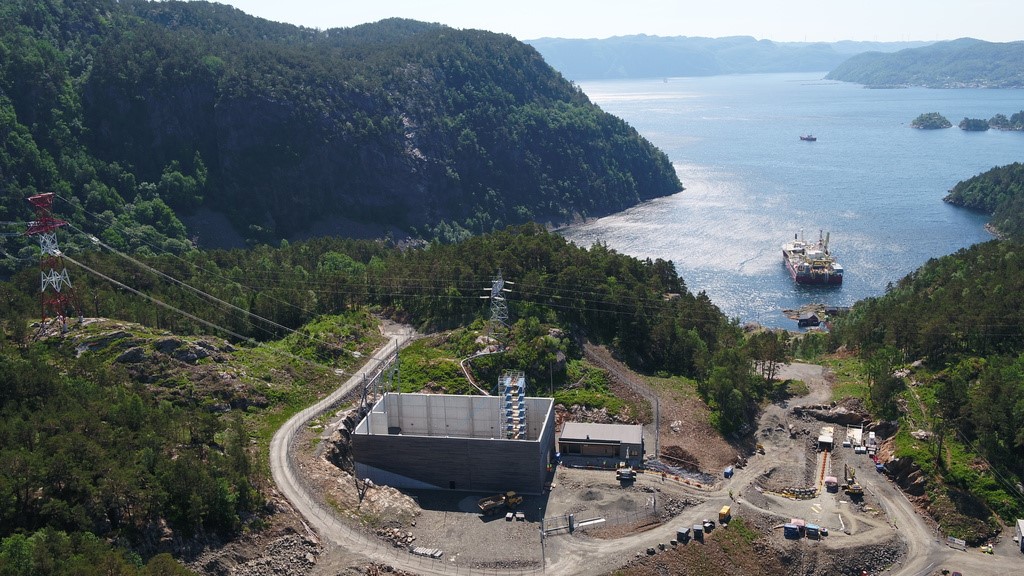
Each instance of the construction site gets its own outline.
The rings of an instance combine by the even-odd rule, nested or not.
[[[714,560],[709,573],[822,576],[836,574],[934,575],[970,567],[970,574],[1005,574],[1020,571],[1019,549],[1007,540],[983,557],[942,534],[889,479],[886,440],[893,430],[832,402],[829,376],[821,366],[793,364],[782,367],[776,377],[806,383],[807,394],[763,406],[752,445],[745,440],[726,441],[708,427],[706,407],[695,399],[652,390],[622,364],[604,364],[625,394],[634,394],[655,406],[653,423],[573,421],[571,410],[545,397],[529,395],[530,385],[521,371],[504,371],[489,395],[402,393],[391,382],[405,334],[391,339],[396,355],[373,359],[338,390],[290,419],[271,440],[271,470],[281,495],[306,522],[307,532],[329,543],[308,574],[335,574],[351,565],[353,555],[411,573],[477,573],[624,574],[683,573],[700,558]],[[74,295],[53,231],[67,223],[52,216],[52,194],[29,198],[38,211],[30,232],[40,239],[42,323],[64,329]],[[492,342],[500,342],[500,328],[508,324],[501,277],[492,285]],[[730,555],[725,541],[737,532],[745,535],[748,554]]]
[[[501,377],[499,396],[471,396],[385,393],[368,411],[351,435],[351,444],[357,478],[393,487],[442,490],[491,491],[512,490],[527,494],[541,494],[554,458],[554,415],[551,398],[525,397],[526,382],[522,372],[508,372]]]
[[[651,452],[636,467],[613,458],[610,449],[597,455],[599,461],[555,461],[539,494],[517,487],[517,469],[526,466],[535,471],[545,450],[533,450],[528,458],[498,456],[516,443],[496,437],[488,460],[506,474],[507,482],[471,490],[433,480],[430,487],[372,486],[362,496],[389,511],[386,527],[373,538],[388,543],[377,555],[384,564],[416,573],[487,573],[616,574],[683,573],[693,562],[715,562],[719,573],[798,574],[939,574],[943,567],[958,568],[981,559],[953,547],[917,511],[875,462],[883,443],[871,435],[871,426],[834,424],[818,420],[812,406],[830,407],[828,374],[817,365],[786,366],[782,378],[799,378],[810,386],[807,396],[766,406],[760,418],[755,449],[738,453],[720,449],[722,459],[700,474],[675,474]],[[332,501],[367,507],[344,493],[360,483],[320,458],[309,456],[307,481]],[[399,408],[394,399],[380,400],[355,429],[384,431],[379,436],[398,441],[412,439],[396,433],[392,410],[444,411],[445,399],[429,408],[414,394],[412,404]],[[724,552],[731,529],[754,534],[760,554],[741,559]],[[670,434],[662,438],[662,452],[668,443],[696,451],[703,438],[698,434]],[[327,554],[320,560],[325,574],[340,566],[343,558]],[[660,408],[670,417],[680,416],[685,407],[663,400]],[[340,412],[319,436],[327,439],[348,413]],[[505,402],[505,397],[477,398],[484,413],[495,414],[488,402]],[[1015,559],[999,549],[994,558],[1003,570]],[[493,416],[475,424],[489,442]],[[452,399],[447,406],[467,407],[456,414],[475,412],[467,400]],[[440,470],[454,463],[447,457],[431,460]],[[568,421],[551,440],[556,443],[566,429],[578,436]],[[525,441],[546,435],[543,423]],[[464,434],[469,418],[458,416]],[[626,433],[609,427],[611,437]],[[1002,574],[989,568],[976,574]]]

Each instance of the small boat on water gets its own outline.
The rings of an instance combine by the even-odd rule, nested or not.
[[[799,236],[795,235],[793,241],[783,244],[782,251],[784,262],[791,276],[796,283],[810,285],[842,285],[844,269],[835,259],[828,248],[829,238],[828,234],[823,235],[819,230],[819,239],[814,243],[804,241],[802,230]]]
[[[805,141],[810,141],[812,142],[817,140],[817,139],[814,135],[810,134],[805,134],[807,135],[802,135],[800,136],[800,140]]]

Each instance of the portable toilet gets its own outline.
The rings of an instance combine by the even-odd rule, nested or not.
[[[677,529],[677,541],[681,543],[686,543],[690,538],[690,534],[691,528],[687,527]]]
[[[697,541],[703,542],[704,532],[703,524],[694,524],[692,528],[693,539]]]
[[[727,466],[724,470],[724,477],[728,479],[732,477],[734,472],[734,467],[732,466]]]
[[[791,523],[787,523],[783,525],[784,534],[785,538],[792,539],[796,539],[800,538],[800,531],[798,526]]]
[[[808,523],[805,528],[805,532],[807,537],[813,539],[818,539],[820,535],[820,527],[817,525]]]

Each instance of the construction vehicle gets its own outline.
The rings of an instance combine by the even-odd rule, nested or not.
[[[522,503],[523,497],[513,491],[509,491],[504,493],[488,496],[478,500],[478,506],[485,515],[489,515],[495,513],[503,508],[507,508],[511,509]]]
[[[731,519],[731,507],[728,505],[724,505],[719,512],[719,523],[724,524],[728,523]]]
[[[844,463],[844,476],[846,484],[844,486],[846,493],[851,496],[863,496],[863,489],[856,481],[856,470],[848,465]]]
[[[621,483],[625,484],[636,480],[637,474],[635,470],[630,467],[626,467],[617,469],[616,474],[616,479]]]

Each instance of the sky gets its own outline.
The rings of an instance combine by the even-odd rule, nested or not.
[[[502,0],[237,0],[217,0],[260,18],[320,29],[348,27],[392,17],[399,17],[444,24],[456,28],[471,28],[509,34],[522,41],[546,37],[573,38],[604,38],[623,35],[685,36],[718,37],[744,35],[763,40],[806,42],[850,40],[881,41],[935,41],[969,37],[996,42],[1024,40],[1024,0]]]

